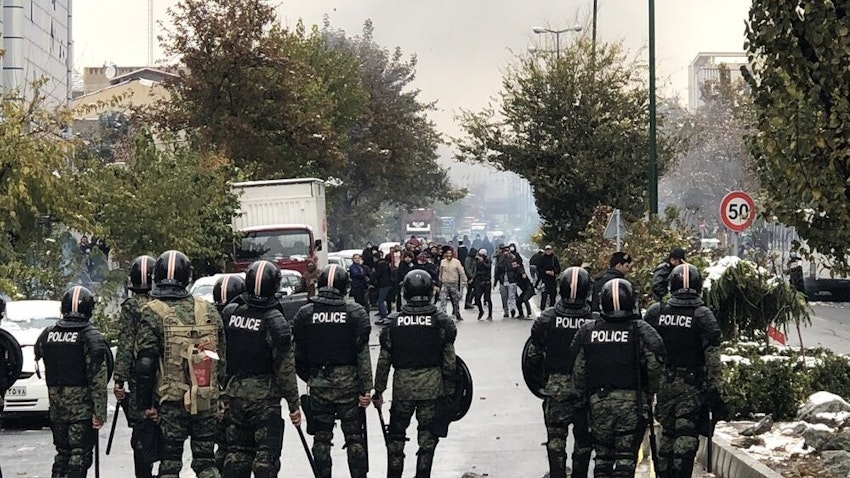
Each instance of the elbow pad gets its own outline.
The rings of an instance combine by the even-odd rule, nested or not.
[[[142,351],[135,362],[134,373],[137,390],[136,399],[139,407],[143,409],[148,409],[152,407],[154,398],[154,391],[157,369],[157,362],[156,357],[152,356],[149,352]]]

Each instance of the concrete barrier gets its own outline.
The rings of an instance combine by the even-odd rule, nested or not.
[[[744,451],[733,446],[721,437],[715,436],[713,440],[712,459],[712,473],[718,478],[782,478],[782,475],[748,455]],[[708,468],[706,461],[706,437],[700,436],[700,445],[697,455],[697,461]]]

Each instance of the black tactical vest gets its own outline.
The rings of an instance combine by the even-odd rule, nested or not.
[[[656,329],[663,340],[667,350],[667,366],[675,368],[685,368],[696,371],[702,368],[704,364],[704,352],[700,332],[694,317],[696,307],[674,307],[664,303],[661,308]]]
[[[611,322],[597,321],[593,329],[586,334],[583,345],[585,353],[588,387],[591,392],[603,388],[625,390],[637,390],[637,338],[635,334],[640,333],[631,321],[623,322]]]
[[[46,371],[46,383],[48,387],[65,386],[88,386],[88,381],[84,347],[85,335],[92,325],[87,325],[83,327],[62,327],[56,324],[48,332],[42,347],[43,358]]]
[[[556,315],[550,318],[549,327],[546,338],[545,351],[546,356],[545,365],[547,371],[570,375],[571,373],[570,352],[570,347],[575,336],[578,331],[584,324],[593,320],[591,317],[564,317]]]
[[[315,303],[302,336],[298,336],[298,346],[307,350],[302,355],[311,366],[320,366],[357,365],[356,328],[354,324],[350,324],[346,306],[341,304],[337,306]]]
[[[398,369],[412,369],[438,367],[442,364],[443,346],[440,332],[435,315],[430,314],[400,314],[390,325],[390,335],[392,346],[392,365]]]
[[[266,330],[265,317],[270,311],[262,309],[256,309],[243,305],[238,307],[224,318],[227,352],[227,377],[245,378],[249,377],[273,374],[273,360],[272,351],[266,342]]]

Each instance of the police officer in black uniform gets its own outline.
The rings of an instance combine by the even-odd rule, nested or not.
[[[214,285],[213,290],[213,302],[219,313],[223,315],[225,307],[232,302],[239,301],[244,304],[244,299],[243,295],[246,289],[245,282],[241,276],[236,274],[225,274],[218,279]],[[224,392],[219,396],[219,417],[220,421],[216,439],[216,446],[215,459],[217,468],[222,472],[224,468],[224,462],[226,454],[225,443],[226,428],[228,424],[224,419],[224,412],[227,408],[229,403],[228,398]]]
[[[371,326],[367,312],[360,304],[346,302],[345,296],[349,283],[348,273],[343,267],[328,264],[322,271],[318,280],[318,294],[297,312],[293,322],[293,335],[298,375],[307,382],[309,393],[303,404],[307,421],[307,432],[315,437],[312,449],[319,478],[330,478],[332,474],[330,450],[335,421],[340,419],[352,478],[364,478],[368,470],[365,436],[365,408],[371,404],[372,368],[368,345]]]
[[[576,391],[572,376],[572,363],[569,353],[570,346],[578,330],[592,321],[589,302],[593,283],[588,272],[580,267],[570,267],[561,275],[559,287],[561,299],[556,305],[543,311],[533,324],[531,332],[531,344],[525,358],[535,369],[542,360],[548,379],[542,394],[547,397],[543,401],[544,419],[547,430],[547,451],[551,478],[566,478],[566,445],[569,425],[573,423],[573,433],[575,440],[572,458],[572,477],[587,477],[592,448],[592,440],[588,428],[585,398]]]
[[[663,478],[691,478],[698,445],[699,430],[707,407],[720,405],[718,388],[721,376],[720,346],[721,334],[716,320],[711,310],[703,305],[701,298],[702,283],[698,268],[688,263],[675,266],[669,276],[669,284],[672,297],[664,304],[653,304],[647,312],[647,322],[656,329],[664,341],[667,349],[667,360],[664,380],[657,397],[656,416],[663,428],[659,450],[658,477]]]
[[[417,478],[430,478],[435,449],[440,437],[447,436],[447,420],[439,416],[441,399],[446,400],[455,394],[456,360],[454,346],[457,330],[452,317],[438,310],[431,300],[434,288],[430,274],[422,270],[413,270],[404,277],[402,287],[406,301],[401,311],[390,316],[390,324],[382,330],[380,336],[381,350],[376,370],[374,403],[379,409],[383,401],[382,394],[386,389],[391,365],[395,369],[393,381],[393,396],[387,440],[388,458],[388,478],[401,478],[404,464],[404,449],[406,441],[406,431],[415,412],[418,426]]]
[[[53,326],[46,328],[37,340],[35,347],[35,360],[44,360],[50,405],[50,417],[54,443],[57,452],[52,469],[52,477],[84,478],[93,462],[93,449],[96,438],[96,430],[100,429],[106,416],[107,392],[107,345],[100,333],[89,321],[93,312],[95,300],[91,292],[85,287],[75,286],[64,293],[61,302],[62,318]]]
[[[227,343],[227,364],[226,385],[227,407],[224,413],[224,421],[227,425],[223,477],[246,477],[253,473],[257,477],[276,477],[279,471],[283,432],[281,418],[281,397],[287,400],[291,419],[296,426],[301,424],[300,408],[289,324],[278,309],[276,293],[280,282],[280,271],[276,265],[268,261],[256,261],[246,271],[244,304],[232,303],[224,308],[223,319]],[[220,290],[227,291],[226,283]]]
[[[584,326],[577,334],[571,347],[571,355],[576,357],[572,375],[577,389],[582,396],[588,397],[589,411],[589,423],[596,451],[594,473],[595,477],[634,477],[637,453],[646,429],[652,394],[657,392],[663,370],[664,344],[655,329],[641,319],[636,309],[635,294],[628,280],[616,278],[603,285],[600,295],[602,318]]]

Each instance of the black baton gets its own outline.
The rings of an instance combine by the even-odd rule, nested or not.
[[[105,453],[107,456],[110,454],[115,432],[117,424],[117,419],[121,406],[121,402],[120,400],[116,402],[116,408],[114,413]]]
[[[313,457],[305,437],[303,432],[300,426],[296,426],[303,448],[307,457],[315,478],[319,478],[319,474]]]

